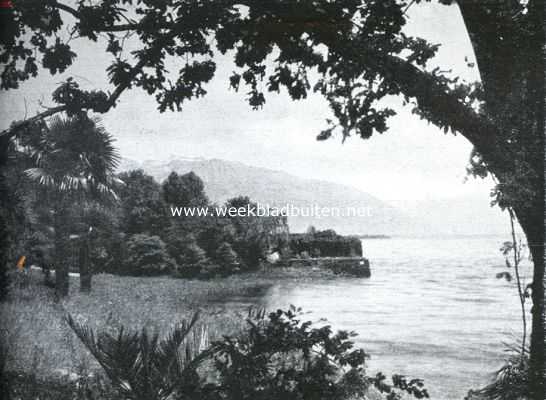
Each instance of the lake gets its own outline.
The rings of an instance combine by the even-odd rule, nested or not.
[[[507,356],[507,344],[517,344],[521,335],[521,318],[515,283],[496,279],[496,273],[504,270],[504,259],[499,249],[508,236],[494,237],[490,236],[431,239],[391,238],[363,240],[364,255],[371,260],[372,278],[341,278],[325,282],[272,287],[259,302],[269,309],[284,308],[292,304],[311,312],[307,319],[316,321],[325,317],[334,328],[353,330],[359,334],[355,341],[371,356],[368,367],[370,374],[380,370],[388,376],[395,373],[424,379],[432,398],[441,399],[462,399],[469,389],[482,387],[491,380],[494,371],[500,367]],[[527,261],[526,270],[531,268]]]

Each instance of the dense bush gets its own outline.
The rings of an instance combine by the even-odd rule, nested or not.
[[[212,206],[205,193],[203,181],[192,172],[182,175],[172,172],[161,186],[152,177],[139,170],[124,173],[119,176],[126,184],[120,187],[121,206],[117,209],[120,228],[125,234],[136,234],[157,235],[167,246],[169,255],[176,265],[175,271],[179,277],[208,277],[228,274],[240,270],[256,269],[272,247],[278,248],[280,242],[284,243],[283,247],[288,247],[288,230],[286,218],[280,217],[226,217],[205,218],[194,216],[167,216],[167,209],[172,206]],[[123,266],[127,265],[129,259],[137,258],[136,262],[140,265],[141,256],[130,254],[137,244],[132,244],[133,249],[128,245],[116,246],[111,256],[107,255],[107,260],[100,259],[101,263],[115,268],[107,268],[112,272],[116,272],[114,257],[117,252],[124,255]],[[227,201],[225,206],[238,208],[254,205],[248,197],[237,197]],[[158,270],[157,263],[146,273]],[[129,266],[129,273],[136,269]],[[163,268],[160,272],[169,272]]]
[[[167,247],[169,253],[176,263],[176,275],[179,277],[203,277],[213,273],[215,266],[208,257],[206,253],[198,244],[193,234],[181,234],[180,236],[170,237]]]
[[[216,216],[212,218],[193,216],[171,216],[169,210],[170,206],[206,206],[213,207],[206,195],[203,182],[194,172],[181,175],[172,172],[162,184],[141,170],[132,170],[118,175],[120,181],[116,183],[115,190],[119,195],[119,202],[114,202],[106,207],[84,207],[86,212],[71,213],[67,218],[72,233],[86,240],[72,241],[70,245],[64,246],[65,256],[75,273],[82,264],[87,271],[142,276],[175,273],[179,277],[195,277],[204,278],[257,268],[272,250],[285,255],[289,254],[288,224],[285,217],[248,217]],[[47,267],[52,263],[54,243],[50,208],[35,192],[27,192],[28,214],[32,216],[33,236],[28,236],[15,255],[26,254],[28,262]],[[240,196],[227,201],[225,206],[238,208],[255,206],[248,197]],[[89,249],[84,257],[78,257],[82,249]],[[86,260],[80,265],[79,260]]]
[[[191,234],[181,233],[177,230],[171,229],[167,234],[166,240],[166,244],[168,253],[178,267],[184,264],[184,255],[186,248],[195,243],[195,237]]]
[[[122,270],[126,274],[138,276],[143,275],[157,275],[174,271],[174,264],[167,251],[165,243],[157,236],[151,236],[144,234],[135,234],[130,237],[127,243],[127,256],[124,261]]]
[[[126,235],[122,232],[117,232],[109,238],[110,240],[108,244],[107,256],[105,260],[100,260],[100,264],[93,266],[95,271],[116,274],[124,274],[125,262],[127,255],[127,247],[128,243],[127,239],[128,235]]]
[[[69,315],[68,324],[100,364],[110,381],[110,387],[118,392],[118,400],[336,400],[364,398],[373,386],[377,395],[384,394],[386,400],[401,400],[404,393],[419,399],[429,398],[421,380],[392,375],[392,384],[388,384],[384,375],[379,373],[374,377],[365,376],[366,355],[363,350],[355,348],[351,338],[357,334],[345,331],[334,333],[329,325],[315,326],[309,321],[302,321],[302,311],[292,306],[287,311],[279,310],[267,314],[262,310],[249,311],[246,329],[234,336],[226,336],[205,348],[206,339],[192,330],[198,320],[196,315],[188,322],[183,322],[165,336],[146,330],[128,331],[122,325],[117,332],[95,331],[85,324],[78,323]]]
[[[177,270],[180,275],[186,277],[206,276],[211,273],[215,268],[207,256],[204,250],[200,248],[197,243],[193,242],[185,246],[182,250],[181,258]]]
[[[509,348],[509,351],[513,353],[502,367],[497,372],[493,381],[485,387],[476,391],[470,391],[465,399],[470,400],[511,400],[530,399],[531,395],[529,391],[530,385],[530,368],[528,352],[523,355],[519,352]]]
[[[163,199],[160,184],[151,176],[146,174],[141,170],[134,170],[122,173],[118,177],[125,183],[117,189],[120,199],[120,209],[119,211],[122,231],[128,235],[142,233],[161,236],[168,225],[167,207]]]
[[[239,256],[241,261],[241,267],[245,270],[254,270],[266,256],[268,249],[267,243],[258,236],[253,236],[245,239],[236,239],[232,245],[234,249]]]
[[[279,310],[267,314],[262,310],[249,312],[248,328],[236,337],[224,336],[223,340],[213,343],[209,350],[214,360],[214,364],[218,374],[218,381],[203,391],[213,400],[336,400],[365,398],[372,386],[377,396],[384,395],[386,400],[400,400],[409,396],[419,399],[430,398],[421,379],[409,379],[401,375],[392,375],[391,383],[387,383],[386,376],[380,373],[373,377],[367,376],[365,372],[365,361],[367,356],[362,349],[355,348],[351,338],[357,335],[353,332],[341,331],[334,333],[329,325],[314,327],[310,321],[302,321],[303,312],[292,305],[288,310]]]
[[[250,400],[281,399],[285,400],[308,399],[318,400],[327,399],[343,399],[364,394],[369,384],[364,374],[364,362],[367,355],[360,349],[354,349],[350,338],[355,334],[344,331],[340,331],[334,334],[330,326],[314,328],[310,322],[300,321],[301,311],[293,307],[286,311],[279,310],[266,315],[264,311],[252,312],[248,320],[248,329],[238,337],[226,337],[221,341],[214,343],[211,348],[220,377],[218,386],[214,387],[215,398],[229,400]]]
[[[220,266],[221,270],[223,274],[227,274],[235,272],[239,270],[241,263],[240,265],[239,257],[230,244],[225,242],[219,246],[217,250],[215,259]]]
[[[228,218],[216,217],[208,219],[201,224],[201,229],[197,237],[197,242],[202,249],[206,252],[209,258],[214,262],[220,265],[222,260],[217,259],[219,248],[225,243],[232,244],[234,240],[235,230],[231,222]]]
[[[240,258],[242,268],[251,270],[256,268],[265,258],[269,251],[275,248],[280,249],[284,244],[288,242],[288,227],[286,217],[279,217],[236,216],[227,218],[233,227],[233,238],[231,245]],[[246,196],[240,196],[228,200],[224,206],[228,209],[232,207],[236,209],[257,207],[257,204],[253,202]]]

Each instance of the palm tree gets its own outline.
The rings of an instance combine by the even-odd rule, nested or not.
[[[118,199],[112,187],[118,180],[114,173],[119,161],[119,155],[113,144],[114,139],[100,124],[99,119],[92,119],[85,115],[78,115],[64,118],[56,116],[47,124],[37,126],[25,138],[21,145],[29,155],[33,163],[33,167],[26,170],[26,175],[39,185],[39,191],[52,208],[54,238],[56,279],[55,284],[57,297],[63,297],[68,294],[69,282],[68,278],[69,264],[70,234],[77,219],[75,208],[86,209],[91,204],[103,203]],[[90,272],[88,260],[89,234],[79,235],[81,250],[80,264],[83,268],[81,272],[83,289],[90,288]]]

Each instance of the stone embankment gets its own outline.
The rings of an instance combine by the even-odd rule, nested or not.
[[[322,268],[331,270],[336,274],[340,274],[361,277],[371,277],[371,272],[369,260],[363,257],[318,257],[316,258],[291,258],[281,263],[288,267],[303,267]]]

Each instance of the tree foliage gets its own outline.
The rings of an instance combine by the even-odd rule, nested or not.
[[[342,331],[334,334],[329,326],[314,328],[310,322],[302,322],[299,316],[300,310],[293,308],[286,311],[280,310],[267,314],[263,311],[251,312],[248,319],[248,330],[238,337],[227,338],[212,345],[212,351],[215,355],[215,364],[220,373],[219,398],[243,400],[248,399],[342,399],[354,395],[363,395],[367,387],[363,368],[366,355],[361,349],[354,349],[350,338],[355,335]]]
[[[215,368],[219,371],[219,384],[209,386],[210,398],[230,400],[271,399],[296,400],[311,399],[316,400],[366,398],[370,388],[374,387],[389,400],[402,399],[402,393],[406,393],[416,398],[428,398],[428,393],[420,379],[409,380],[401,375],[392,375],[392,384],[388,384],[384,375],[380,373],[373,377],[366,375],[365,362],[368,356],[362,349],[355,347],[352,339],[357,335],[353,332],[343,331],[333,332],[331,326],[324,324],[318,326],[309,321],[303,320],[304,314],[300,308],[292,306],[286,310],[278,310],[268,313],[263,310],[250,310],[247,320],[248,326],[242,333],[236,336],[225,336],[222,340],[214,342],[209,350],[214,359]]]
[[[392,95],[401,95],[417,115],[447,131],[462,133],[475,147],[471,167],[481,175],[488,169],[501,180],[495,194],[500,205],[511,204],[519,210],[518,219],[531,234],[527,214],[536,212],[537,202],[542,198],[541,179],[543,172],[541,151],[542,136],[536,121],[541,109],[541,69],[542,18],[540,2],[458,2],[475,48],[483,84],[467,83],[447,76],[439,69],[427,69],[427,63],[436,53],[438,46],[402,32],[407,18],[406,9],[422,1],[347,0],[332,2],[325,0],[298,2],[284,0],[264,1],[205,0],[152,2],[129,0],[113,0],[96,4],[79,1],[73,6],[57,1],[15,0],[10,34],[5,35],[0,59],[6,66],[2,74],[2,88],[9,89],[41,72],[40,63],[52,74],[67,70],[77,56],[71,46],[74,38],[98,42],[112,58],[107,71],[112,89],[82,90],[75,79],[70,78],[53,93],[54,106],[35,117],[13,126],[6,135],[21,133],[22,127],[60,111],[72,114],[85,110],[102,113],[112,108],[123,91],[137,87],[154,96],[161,111],[180,109],[185,101],[207,94],[205,86],[215,72],[214,52],[230,53],[237,68],[228,81],[235,91],[244,87],[249,104],[255,109],[264,106],[267,92],[286,90],[294,100],[304,99],[311,91],[321,93],[330,105],[333,116],[318,137],[324,140],[337,132],[344,138],[352,134],[365,138],[387,131],[389,117],[395,113],[380,101]],[[178,72],[168,72],[168,65],[180,65]],[[274,67],[265,68],[268,57]],[[445,5],[456,2],[441,0]]]
[[[167,210],[161,192],[161,186],[156,182],[152,176],[146,174],[141,170],[133,170],[119,175],[120,180],[123,182],[118,189],[121,203],[122,213],[121,226],[122,224],[122,230],[128,234],[147,233],[153,235],[162,235],[167,226]]]
[[[430,69],[427,65],[439,46],[403,33],[407,17],[406,9],[422,1],[347,0],[332,2],[325,0],[299,2],[283,0],[264,1],[205,0],[152,2],[129,0],[113,0],[96,4],[79,1],[73,6],[57,1],[20,0],[15,2],[10,34],[4,36],[0,59],[6,66],[2,74],[2,88],[13,88],[41,72],[40,63],[52,74],[67,70],[77,56],[71,46],[74,38],[98,42],[112,58],[107,70],[112,88],[83,91],[73,77],[62,83],[53,94],[54,106],[36,117],[15,125],[7,134],[17,134],[27,124],[61,111],[71,114],[86,110],[102,113],[112,108],[123,91],[137,87],[154,96],[161,111],[181,109],[185,101],[207,94],[205,86],[215,73],[214,52],[230,53],[237,67],[228,82],[235,91],[244,87],[250,106],[258,109],[265,104],[267,92],[286,90],[294,100],[304,99],[312,91],[320,93],[329,102],[333,115],[317,138],[325,139],[337,133],[344,138],[352,134],[365,138],[388,131],[388,118],[395,114],[380,100],[400,94],[417,115],[447,131],[462,133],[474,146],[471,168],[479,175],[491,170],[501,181],[495,192],[498,204],[529,208],[541,197],[542,156],[536,150],[543,142],[535,124],[542,100],[537,70],[542,75],[540,52],[542,40],[540,2],[457,2],[470,32],[482,78],[483,84],[466,83],[448,76],[438,68]],[[169,65],[180,65],[177,72],[169,72]],[[524,211],[518,217],[526,224]],[[267,59],[274,65],[266,69]],[[445,5],[456,2],[441,0]]]
[[[255,109],[263,107],[267,92],[286,90],[294,100],[304,99],[310,91],[318,92],[328,101],[333,115],[317,138],[325,139],[337,134],[344,138],[353,134],[365,138],[388,131],[388,119],[395,113],[380,101],[392,95],[401,95],[414,113],[444,130],[460,133],[474,146],[471,169],[483,176],[488,170],[499,182],[494,191],[495,202],[502,207],[511,206],[527,236],[535,266],[532,292],[533,306],[532,367],[538,371],[533,397],[544,399],[544,228],[541,222],[544,216],[543,153],[544,116],[543,1],[500,1],[440,0],[442,4],[459,6],[474,49],[482,80],[481,84],[466,83],[426,66],[439,47],[422,39],[403,34],[407,8],[423,1],[367,0],[319,0],[303,1],[281,0],[187,0],[111,0],[95,3],[80,1],[69,5],[57,0],[13,0],[14,8],[1,42],[0,61],[3,65],[0,87],[11,90],[45,70],[52,74],[67,71],[77,57],[71,42],[76,38],[99,43],[112,58],[107,70],[111,87],[83,90],[73,77],[62,83],[52,94],[53,105],[38,115],[18,123],[0,134],[1,145],[6,148],[6,137],[25,134],[26,127],[59,112],[75,115],[83,111],[103,113],[114,107],[124,90],[136,87],[155,97],[160,111],[181,109],[186,101],[206,94],[206,85],[215,73],[214,50],[230,54],[237,68],[228,81],[234,90],[246,90],[248,104]],[[267,57],[272,58],[273,68],[266,68]],[[168,72],[169,65],[177,65],[177,72]]]
[[[128,239],[127,246],[127,257],[124,261],[124,265],[123,269],[128,273],[132,275],[158,275],[164,273],[172,272],[174,268],[174,264],[167,251],[165,243],[157,236],[151,236],[144,234],[135,234]]]
[[[194,235],[186,232],[183,236],[180,236],[169,243],[169,248],[171,253],[175,258],[177,265],[177,275],[185,277],[206,276],[208,271],[212,267],[212,263],[205,252],[198,244]]]
[[[365,397],[373,386],[389,400],[401,400],[404,393],[419,399],[429,397],[421,379],[409,379],[400,375],[393,375],[390,384],[381,372],[374,377],[366,376],[365,366],[366,353],[351,342],[356,333],[344,331],[333,332],[329,325],[315,326],[312,322],[302,320],[303,312],[292,305],[287,310],[278,310],[268,313],[263,310],[251,309],[246,320],[247,324],[243,331],[233,336],[226,335],[205,348],[202,336],[195,334],[197,314],[189,321],[183,321],[163,337],[157,331],[151,332],[145,328],[140,331],[132,331],[121,326],[116,333],[97,331],[69,315],[66,322],[99,363],[123,399],[140,400],[184,399],[207,400],[346,400]]]
[[[166,203],[173,206],[184,207],[194,206],[195,207],[208,205],[209,201],[204,190],[204,184],[201,178],[192,171],[183,175],[179,175],[175,172],[171,172],[167,178],[162,184],[163,195]]]
[[[215,259],[217,263],[221,269],[224,273],[234,272],[240,268],[240,264],[239,257],[232,247],[228,242],[223,242],[218,248],[215,255]]]
[[[99,119],[91,119],[84,115],[65,119],[55,116],[48,123],[41,126],[37,125],[19,138],[18,144],[34,164],[33,168],[28,168],[25,172],[29,178],[48,190],[78,199],[79,195],[90,196],[97,198],[107,196],[116,197],[113,187],[117,180],[114,173],[119,161],[119,155],[113,143],[114,139],[101,125]]]

